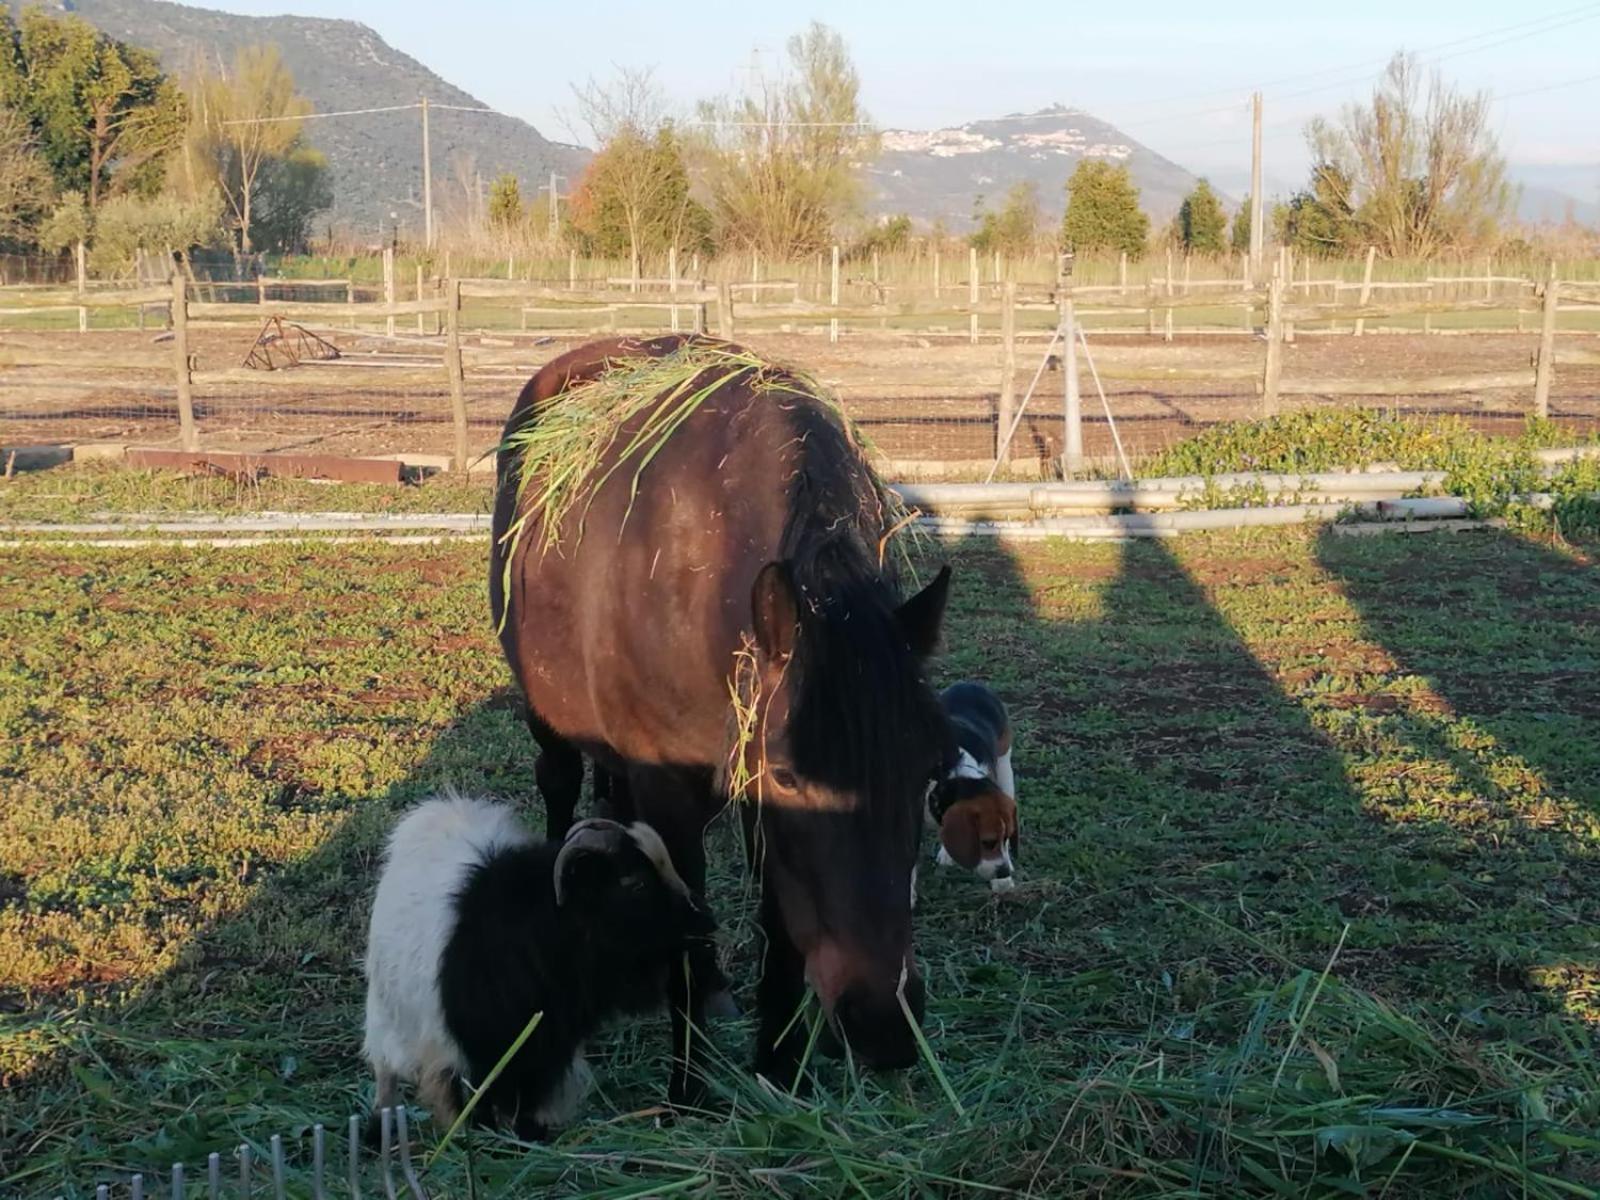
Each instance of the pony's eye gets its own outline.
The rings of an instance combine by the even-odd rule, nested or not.
[[[798,789],[798,779],[791,770],[784,768],[775,768],[770,773],[771,780],[778,789],[791,792]]]

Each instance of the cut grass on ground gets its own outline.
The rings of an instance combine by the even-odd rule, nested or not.
[[[704,1196],[1182,1195],[1592,1196],[1600,1186],[1600,1082],[1594,1065],[1600,998],[1600,581],[1593,550],[1500,534],[1373,541],[1289,529],[1189,538],[1174,544],[953,546],[956,577],[941,679],[984,677],[1013,705],[1023,823],[1020,888],[997,901],[972,878],[923,870],[917,947],[929,981],[928,1040],[950,1090],[926,1068],[882,1080],[823,1063],[813,1101],[773,1097],[743,1074],[749,1027],[719,1026],[721,1113],[657,1125],[665,1084],[664,1021],[618,1030],[592,1047],[601,1091],[556,1146],[527,1149],[477,1136],[472,1157],[483,1195]],[[284,1133],[302,1156],[308,1125],[362,1109],[367,1090],[359,1052],[361,929],[382,833],[399,810],[445,780],[521,800],[536,823],[531,746],[489,631],[481,547],[108,552],[32,548],[0,557],[0,1195],[80,1197],[130,1169],[164,1180],[168,1164]],[[757,950],[732,836],[715,833],[713,899],[748,1010]],[[435,1195],[465,1196],[468,1159],[456,1144],[432,1170]]]

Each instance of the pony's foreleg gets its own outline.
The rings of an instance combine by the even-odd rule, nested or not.
[[[546,836],[553,841],[563,839],[572,824],[581,790],[583,775],[583,758],[579,750],[554,731],[529,705],[526,714],[527,725],[541,752],[535,765],[535,778],[545,805],[547,817]]]
[[[667,992],[672,1041],[672,1065],[668,1101],[675,1106],[693,1107],[702,1100],[706,1088],[702,1071],[708,1007],[722,1004],[728,985],[716,963],[715,941],[709,938],[697,939],[668,973]],[[698,903],[704,903],[706,866],[703,844],[706,787],[671,770],[635,767],[629,770],[628,789],[636,818],[651,825],[662,838],[676,870]]]
[[[771,877],[762,880],[761,922],[766,945],[758,985],[758,1029],[754,1060],[754,1070],[784,1090],[796,1090],[810,1032],[803,1008],[806,992],[803,956],[791,941],[786,930]]]

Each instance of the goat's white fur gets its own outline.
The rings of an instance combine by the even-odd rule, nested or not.
[[[443,954],[454,929],[457,896],[470,870],[493,854],[535,840],[508,806],[446,790],[440,798],[425,802],[405,816],[391,834],[373,906],[366,963],[368,985],[364,1052],[381,1084],[392,1076],[420,1083],[441,1102],[444,1097],[426,1084],[447,1075],[467,1075],[467,1058],[446,1027],[438,977]],[[580,1052],[566,1080],[537,1119],[550,1126],[563,1125],[580,1101],[589,1076]],[[435,1112],[436,1120],[454,1116]]]

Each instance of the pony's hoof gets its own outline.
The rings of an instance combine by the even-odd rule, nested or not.
[[[741,1011],[730,990],[723,988],[711,994],[706,1000],[705,1011],[707,1018],[722,1020],[736,1020],[742,1015]]]

